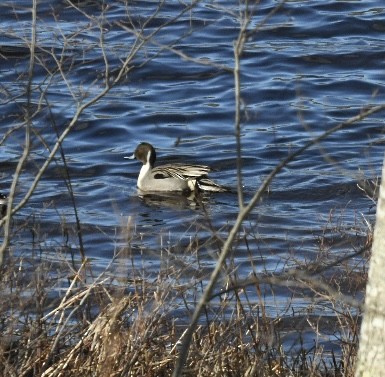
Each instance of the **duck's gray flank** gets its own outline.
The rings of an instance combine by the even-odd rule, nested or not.
[[[143,191],[193,191],[224,192],[228,191],[227,188],[216,183],[207,177],[208,173],[213,170],[209,166],[194,164],[180,164],[182,163],[167,164],[155,167],[156,156],[156,152],[153,146],[145,142],[141,142],[137,147],[133,155],[125,158],[136,159],[142,162],[143,164],[138,177],[137,184],[138,188]]]

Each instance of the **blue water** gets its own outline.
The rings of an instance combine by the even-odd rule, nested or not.
[[[30,108],[34,112],[31,155],[21,176],[15,203],[21,200],[48,154],[46,146],[52,148],[59,134],[68,126],[76,111],[77,103],[83,103],[102,92],[105,84],[105,56],[108,61],[109,81],[114,80],[122,63],[142,40],[134,33],[155,34],[134,55],[119,83],[82,113],[63,145],[83,232],[85,252],[96,271],[102,271],[119,255],[109,268],[111,275],[131,276],[137,272],[130,268],[131,259],[150,277],[156,277],[162,269],[186,263],[186,281],[199,275],[204,281],[214,265],[218,244],[212,241],[213,229],[224,239],[238,213],[237,195],[230,193],[207,196],[200,206],[180,198],[141,198],[136,190],[136,179],[140,167],[137,161],[124,160],[141,141],[151,142],[157,149],[159,162],[185,161],[212,165],[217,171],[212,176],[217,182],[237,189],[236,160],[234,77],[234,45],[240,26],[238,2],[199,2],[187,12],[180,3],[166,2],[155,16],[158,1],[81,1],[77,10],[63,1],[38,1],[36,65],[33,78]],[[248,37],[241,58],[241,79],[242,121],[241,130],[243,187],[247,203],[266,176],[280,161],[309,140],[361,111],[365,106],[384,103],[385,8],[381,1],[288,1],[264,24],[265,18],[280,2],[269,0],[255,6],[248,30],[258,29]],[[266,194],[245,223],[231,258],[240,279],[260,271],[277,272],[301,262],[315,260],[320,250],[320,239],[323,235],[330,241],[326,250],[333,256],[352,252],[364,242],[366,223],[374,220],[373,204],[357,187],[358,180],[375,178],[380,172],[384,150],[383,113],[378,113],[331,136],[302,154],[275,178]],[[57,160],[50,165],[30,200],[15,217],[12,251],[29,256],[32,240],[39,245],[39,257],[60,261],[74,255],[79,258],[72,206],[64,180],[62,159],[58,153]],[[30,38],[31,20],[30,1],[3,1],[0,7],[1,135],[22,124],[28,101],[26,89],[29,54],[25,41]],[[7,193],[24,143],[24,126],[15,129],[0,146],[0,191]],[[265,298],[272,312],[281,312],[276,298],[267,293]],[[285,306],[291,294],[283,290],[278,295]],[[62,61],[64,75],[60,73],[52,54]],[[308,306],[307,297],[301,297],[300,306]],[[30,226],[37,231],[32,239]],[[100,41],[101,29],[103,33],[103,49]]]

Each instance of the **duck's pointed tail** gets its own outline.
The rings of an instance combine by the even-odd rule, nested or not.
[[[210,192],[228,192],[231,190],[230,189],[224,186],[218,184],[211,180],[207,178],[202,178],[196,181],[198,182],[196,183],[199,189],[200,190]]]

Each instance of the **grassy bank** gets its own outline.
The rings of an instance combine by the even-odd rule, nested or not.
[[[144,237],[131,231],[124,235],[126,244],[118,250],[110,264],[104,271],[95,273],[92,261],[73,262],[61,254],[50,260],[23,256],[9,255],[2,271],[0,316],[1,330],[1,344],[0,369],[5,376],[171,376],[183,336],[208,276],[199,265],[199,254],[205,244],[193,241],[188,245],[179,245],[186,253],[173,254],[160,246],[158,251],[165,262],[156,276],[145,271],[146,250],[137,251],[134,244]],[[336,228],[326,226],[324,235],[319,240],[319,256],[310,262],[291,262],[288,268],[275,272],[253,272],[247,280],[238,278],[234,262],[230,259],[223,269],[223,277],[201,318],[194,334],[184,375],[194,376],[353,376],[354,364],[357,349],[360,313],[353,298],[362,299],[366,278],[367,250],[372,239],[369,232],[360,253],[354,258],[335,258],[330,252],[330,232],[336,233]],[[356,242],[347,235],[332,239],[332,242]]]

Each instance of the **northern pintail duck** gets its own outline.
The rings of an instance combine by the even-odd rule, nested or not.
[[[143,191],[179,191],[192,192],[196,191],[225,192],[229,190],[225,187],[220,185],[207,178],[207,174],[213,170],[208,166],[202,165],[173,163],[155,167],[154,166],[156,159],[156,154],[155,150],[151,144],[143,142],[138,145],[133,155],[125,158],[136,159],[142,162],[143,164],[138,177],[137,184],[138,188]]]

